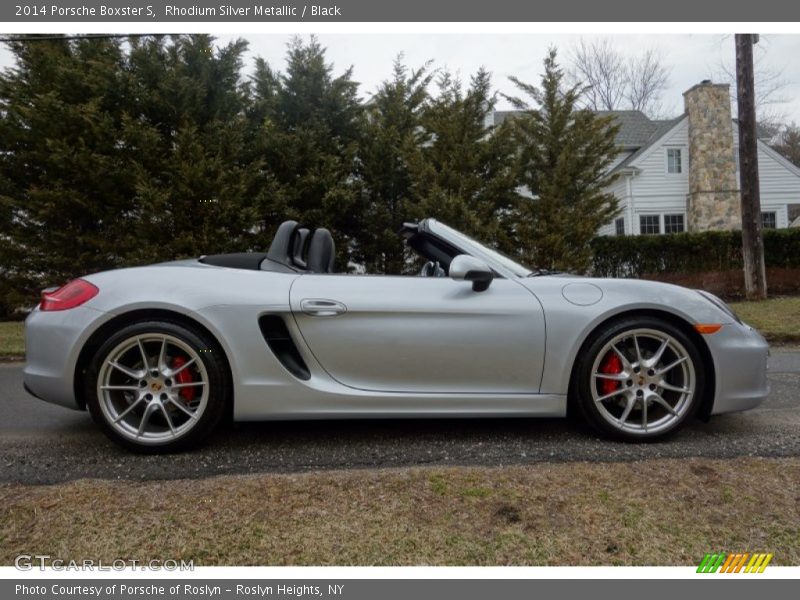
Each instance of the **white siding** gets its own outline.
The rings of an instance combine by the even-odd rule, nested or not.
[[[626,233],[639,234],[639,216],[646,214],[661,214],[661,231],[663,232],[663,214],[683,214],[686,223],[686,207],[689,190],[688,175],[689,164],[688,147],[688,119],[683,119],[668,134],[633,161],[632,165],[641,171],[631,179],[632,211],[628,207],[629,200],[626,180],[627,176],[622,176],[610,189],[620,200],[620,205],[625,207]],[[763,142],[759,142],[759,151],[758,155],[762,211],[776,211],[777,228],[784,228],[788,226],[787,204],[800,203],[800,171],[781,158]],[[682,174],[667,173],[667,148],[680,148],[682,152]],[[601,235],[614,235],[613,221],[599,230]],[[735,121],[731,130],[735,141],[739,137]]]
[[[776,223],[778,228],[785,228],[789,226],[787,205],[800,203],[800,170],[789,163],[763,142],[759,141],[758,146],[758,157],[761,207],[762,212],[776,211]],[[734,136],[738,136],[738,130],[734,123]],[[738,142],[736,148],[738,154]]]
[[[607,224],[601,227],[597,234],[602,235],[615,235],[615,219],[622,216],[625,220],[625,228],[626,234],[631,234],[630,223],[630,219],[628,213],[628,203],[629,201],[627,192],[628,182],[627,184],[628,175],[622,175],[608,187],[608,191],[616,196],[619,201],[619,214]]]
[[[632,181],[632,192],[636,214],[670,211],[670,213],[683,213],[686,209],[686,201],[689,190],[688,175],[689,160],[688,151],[688,120],[683,118],[661,141],[650,148],[633,162],[641,171]],[[681,149],[682,165],[682,172],[679,174],[667,173],[667,148],[677,148]],[[638,216],[635,230],[638,233]]]

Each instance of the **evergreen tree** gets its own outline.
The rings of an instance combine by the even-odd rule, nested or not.
[[[120,41],[102,38],[17,41],[10,43],[17,64],[0,75],[0,217],[4,222],[0,262],[4,269],[2,296],[7,307],[32,304],[37,290],[85,273],[120,266],[246,247],[258,214],[252,200],[259,164],[245,157],[247,91],[238,81],[244,42],[236,42],[216,51],[209,36],[174,36],[129,40],[130,52],[125,54]]]
[[[415,171],[423,164],[422,149],[426,137],[421,124],[421,116],[428,100],[427,88],[433,76],[427,64],[418,69],[409,71],[398,56],[394,63],[392,79],[384,82],[367,105],[364,129],[359,151],[358,172],[363,185],[364,203],[359,233],[356,260],[364,265],[368,272],[399,274],[405,270],[404,242],[397,234],[404,221],[419,217],[419,211],[415,205]]]
[[[539,267],[584,271],[588,266],[591,255],[588,243],[596,234],[599,227],[611,220],[618,212],[618,202],[606,189],[615,177],[607,173],[618,151],[615,141],[617,128],[612,119],[580,108],[581,86],[563,87],[563,73],[556,61],[556,51],[552,49],[544,62],[544,71],[540,88],[511,77],[516,87],[535,103],[532,107],[526,99],[508,97],[514,107],[525,113],[510,120],[520,155],[520,181],[534,197],[520,204],[518,233],[524,261]]]
[[[286,218],[295,219],[310,227],[325,227],[330,229],[337,241],[338,269],[344,270],[352,252],[359,225],[360,195],[355,177],[357,147],[361,137],[362,109],[357,96],[357,83],[352,80],[352,68],[337,76],[333,76],[333,66],[325,61],[325,50],[313,36],[307,43],[296,37],[288,47],[286,73],[274,72],[265,61],[259,61],[253,80],[254,107],[250,117],[258,119],[253,126],[263,153],[266,168],[261,177],[268,187],[271,197],[265,200],[263,220],[273,227]]]
[[[129,244],[125,234],[131,221],[134,174],[124,168],[126,153],[119,143],[124,115],[125,80],[122,76],[123,54],[118,40],[74,40],[59,39],[53,40],[15,41],[8,44],[15,57],[15,66],[0,73],[0,214],[4,215],[0,261],[4,272],[1,304],[8,308],[34,304],[40,288],[59,283],[77,275],[119,265]]]
[[[138,242],[128,257],[130,262],[147,262],[159,259],[253,249],[252,231],[260,219],[255,194],[260,162],[247,151],[247,88],[240,83],[241,58],[247,43],[239,40],[216,50],[209,35],[173,37],[168,43],[164,38],[133,39],[127,70],[131,91],[128,96],[129,110],[124,123],[123,142],[136,177],[135,204],[137,212],[134,232]]]
[[[491,91],[491,78],[488,72],[482,69],[471,78],[470,85],[465,89],[461,82],[445,71],[439,76],[438,94],[428,105],[422,116],[422,125],[427,137],[422,149],[421,159],[414,165],[416,216],[437,218],[451,226],[508,252],[514,249],[510,235],[513,211],[518,201],[513,141],[508,127],[496,127],[487,121],[496,103]]]
[[[257,227],[254,231],[256,244],[265,251],[268,247],[279,224],[288,218],[280,199],[280,186],[268,158],[269,153],[275,151],[272,136],[274,129],[274,117],[277,112],[277,101],[279,85],[278,76],[263,58],[257,57],[255,63],[255,72],[246,84],[248,92],[247,127],[245,147],[246,162],[259,165],[256,177],[256,186],[253,192],[252,198],[257,211]]]

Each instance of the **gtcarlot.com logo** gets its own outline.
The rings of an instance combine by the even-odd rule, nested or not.
[[[176,571],[194,571],[194,566],[193,560],[157,559],[140,560],[136,559],[118,559],[107,561],[91,559],[67,560],[56,558],[49,555],[20,555],[15,558],[14,565],[17,570],[28,571],[36,569],[41,570],[51,569],[55,571],[122,571],[130,569]]]
[[[773,553],[748,553],[706,553],[696,571],[698,573],[763,573],[773,557]]]

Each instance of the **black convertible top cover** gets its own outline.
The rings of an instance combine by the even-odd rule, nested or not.
[[[267,253],[259,252],[246,252],[244,253],[234,253],[211,255],[204,256],[199,259],[200,263],[223,267],[243,269],[259,270],[262,263],[267,256]]]

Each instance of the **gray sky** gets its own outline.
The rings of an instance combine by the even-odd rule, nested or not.
[[[350,65],[354,66],[354,78],[361,83],[361,96],[367,98],[390,73],[392,61],[398,53],[404,52],[406,65],[417,67],[432,58],[435,67],[447,67],[466,79],[482,65],[491,71],[496,89],[509,93],[514,92],[507,76],[515,75],[526,81],[538,81],[544,56],[550,46],[556,46],[560,52],[562,65],[566,63],[569,51],[582,37],[577,35],[513,34],[449,34],[323,34],[318,36],[322,44],[327,47],[327,58],[335,64],[337,74]],[[723,80],[723,63],[730,71],[734,62],[733,35],[625,35],[581,36],[588,40],[598,37],[608,37],[625,54],[635,54],[651,48],[660,50],[664,64],[671,68],[669,86],[661,100],[668,115],[682,113],[682,92],[703,79]],[[780,78],[788,84],[778,93],[786,102],[771,106],[770,110],[800,123],[800,35],[764,35],[756,47],[758,70],[781,73]],[[249,70],[255,56],[260,55],[274,67],[283,69],[286,45],[292,36],[279,34],[257,35],[242,35],[251,44],[246,63]],[[0,52],[0,66],[11,65],[10,53],[3,48]],[[225,42],[238,36],[217,35],[220,42]],[[499,108],[508,107],[501,101]]]

